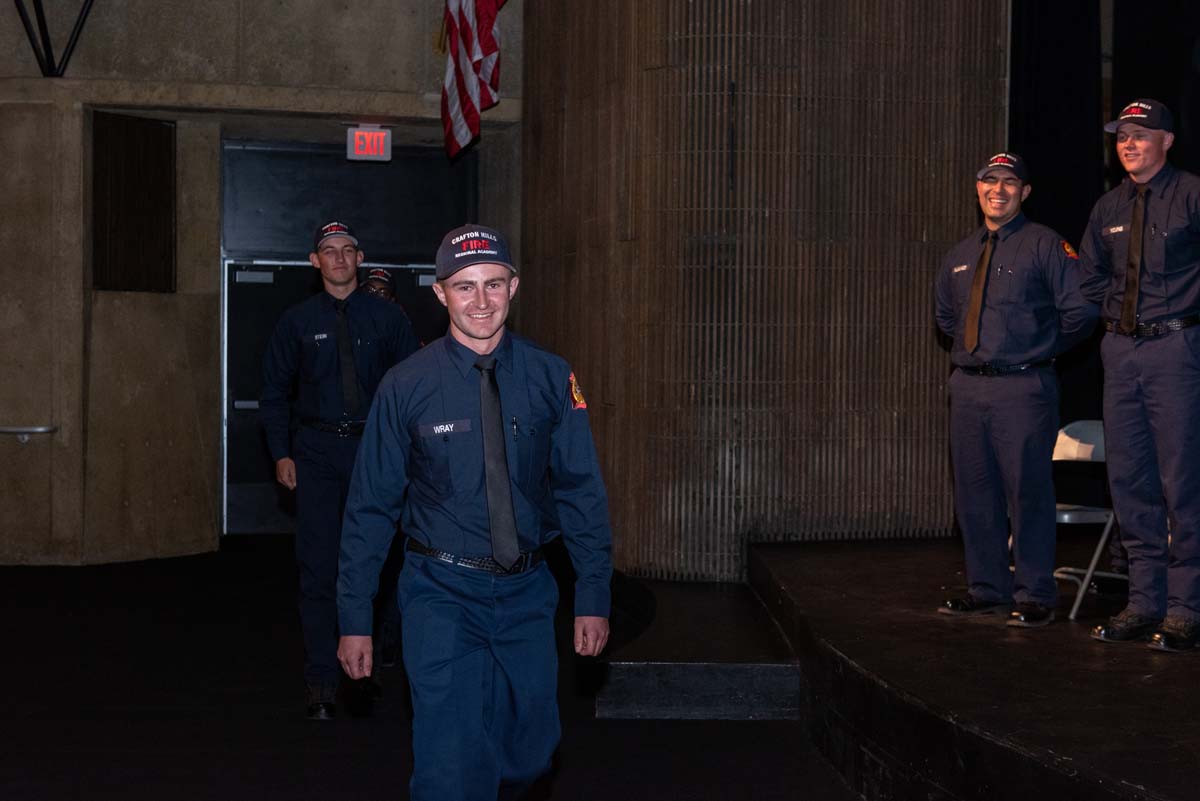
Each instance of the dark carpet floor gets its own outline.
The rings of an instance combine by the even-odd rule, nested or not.
[[[404,799],[412,759],[406,692],[401,668],[381,669],[384,693],[371,716],[316,724],[302,718],[301,645],[294,606],[295,580],[289,537],[226,537],[220,553],[151,562],[71,568],[0,567],[0,638],[5,656],[0,662],[0,800],[54,801],[58,799],[324,799]],[[854,797],[813,750],[801,722],[612,721],[593,718],[588,667],[566,654],[561,662],[560,693],[564,732],[551,798],[677,801],[708,799],[847,801]]]

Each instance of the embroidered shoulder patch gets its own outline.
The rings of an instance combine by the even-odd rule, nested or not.
[[[572,409],[587,409],[587,404],[579,384],[573,372],[569,376]]]
[[[1074,249],[1066,240],[1061,240],[1061,245],[1068,258],[1075,260],[1079,260],[1077,253]]]

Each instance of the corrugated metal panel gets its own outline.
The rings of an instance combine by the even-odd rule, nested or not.
[[[620,567],[655,577],[733,580],[742,577],[745,541],[912,536],[947,533],[952,519],[943,382],[949,361],[934,339],[930,287],[940,256],[974,224],[971,171],[1003,143],[1008,3],[667,0],[578,5],[526,0],[524,241],[527,257],[521,322],[527,332],[570,358],[585,383],[610,490]]]

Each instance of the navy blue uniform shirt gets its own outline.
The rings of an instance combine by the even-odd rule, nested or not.
[[[1088,336],[1094,325],[1098,308],[1084,299],[1081,292],[1079,263],[1066,241],[1049,228],[1029,221],[1022,212],[998,230],[980,320],[979,344],[974,354],[968,354],[963,345],[963,331],[974,273],[987,239],[988,229],[983,227],[951,249],[944,260],[935,283],[935,312],[939,329],[954,340],[950,359],[956,366],[1015,365],[1049,360]]]
[[[347,635],[369,635],[378,576],[399,517],[405,534],[431,547],[462,556],[492,555],[480,418],[480,372],[473,366],[478,355],[446,335],[390,371],[380,386],[370,412],[358,454],[343,523],[338,589],[340,631]],[[610,604],[611,538],[606,495],[582,395],[576,395],[573,374],[564,360],[509,332],[495,350],[497,379],[505,424],[508,467],[520,548],[525,553],[562,534],[576,572],[575,615],[608,617]]]
[[[289,428],[289,402],[295,387],[295,414],[299,420],[315,420],[333,423],[348,419],[344,411],[337,337],[336,299],[323,291],[287,310],[276,325],[264,361],[264,380],[260,403],[260,417],[265,428],[269,450],[274,461],[291,455]],[[346,298],[347,323],[353,342],[356,373],[365,410],[386,371],[418,349],[419,345],[407,316],[398,305],[357,290]]]
[[[1200,312],[1200,178],[1166,164],[1149,182],[1145,200],[1142,258],[1139,281],[1138,320],[1145,323],[1179,318]],[[1103,318],[1116,321],[1120,319],[1124,293],[1131,221],[1137,185],[1127,176],[1121,184],[1100,198],[1093,209],[1081,245],[1084,295],[1091,301],[1101,304]]]

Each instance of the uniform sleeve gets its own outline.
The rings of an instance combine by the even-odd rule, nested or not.
[[[1080,287],[1082,277],[1079,258],[1065,240],[1048,239],[1046,246],[1050,251],[1042,260],[1047,282],[1053,296],[1059,319],[1059,339],[1056,352],[1062,353],[1087,338],[1094,328],[1099,312],[1099,306],[1084,297]]]
[[[289,317],[285,316],[277,323],[264,358],[263,384],[259,402],[259,416],[265,430],[267,442],[272,459],[276,461],[291,456],[289,424],[290,412],[289,401],[298,370],[300,349],[299,338]]]
[[[1111,282],[1112,268],[1101,238],[1102,223],[1100,211],[1101,204],[1097,203],[1091,213],[1088,224],[1081,240],[1079,253],[1080,289],[1085,299],[1094,304],[1102,304]]]
[[[347,635],[370,635],[372,631],[372,602],[377,592],[380,572],[389,550],[402,509],[408,482],[406,471],[410,446],[409,436],[403,421],[401,393],[397,392],[397,381],[385,379],[370,409],[357,455],[344,514],[341,538],[337,594],[340,633]]]
[[[935,316],[939,330],[948,337],[952,339],[956,336],[957,316],[953,290],[949,256],[943,260],[934,284]]]
[[[611,536],[606,489],[603,482],[583,397],[572,375],[563,384],[559,418],[551,433],[550,487],[565,544],[577,574],[575,589],[575,615],[608,617],[610,612],[611,550]]]

